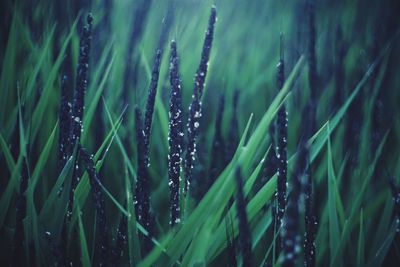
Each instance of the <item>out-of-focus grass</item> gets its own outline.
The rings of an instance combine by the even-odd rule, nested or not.
[[[153,264],[163,266],[180,262],[184,265],[198,263],[219,266],[226,264],[225,217],[232,215],[234,235],[238,235],[237,220],[229,200],[234,191],[234,170],[238,165],[242,169],[248,203],[247,210],[253,238],[253,252],[256,263],[261,263],[274,239],[269,208],[276,185],[275,176],[260,187],[255,186],[261,179],[262,160],[270,145],[268,128],[283,100],[289,113],[288,134],[289,178],[303,124],[302,111],[309,98],[306,64],[298,58],[306,53],[307,29],[304,1],[192,1],[153,1],[143,22],[144,28],[141,36],[130,36],[136,10],[143,1],[111,1],[111,8],[105,10],[105,0],[61,3],[57,1],[38,0],[35,5],[22,1],[4,1],[4,16],[1,48],[0,95],[0,223],[1,261],[11,261],[15,221],[15,207],[23,155],[28,155],[30,175],[28,191],[27,216],[24,221],[26,251],[39,266],[54,259],[44,233],[50,232],[55,242],[59,242],[67,195],[57,195],[59,185],[69,188],[71,159],[61,173],[57,172],[57,121],[61,75],[67,71],[73,86],[79,41],[77,27],[83,14],[92,11],[95,21],[82,143],[94,153],[107,197],[106,202],[110,228],[110,237],[114,237],[120,218],[128,215],[128,243],[123,260],[124,264],[147,266]],[[396,233],[392,218],[393,203],[387,186],[387,172],[400,180],[399,138],[400,134],[399,105],[400,78],[398,74],[399,42],[396,35],[400,25],[397,21],[398,5],[395,1],[338,1],[318,1],[316,14],[317,34],[317,59],[319,99],[317,111],[317,133],[311,141],[311,156],[314,166],[314,183],[317,203],[318,231],[316,242],[317,266],[375,266],[400,260],[391,243]],[[165,19],[169,15],[173,17],[166,36],[177,41],[183,92],[184,118],[185,122],[192,91],[194,74],[199,63],[203,37],[211,4],[217,4],[218,17],[203,101],[203,117],[200,124],[199,153],[195,176],[201,183],[212,158],[208,157],[214,132],[213,128],[219,94],[224,91],[226,99],[222,131],[226,139],[229,132],[234,88],[240,90],[238,113],[241,141],[234,157],[201,200],[190,197],[190,206],[185,211],[183,224],[170,231],[168,208],[169,202],[167,166],[168,136],[169,57],[168,42],[165,43],[152,128],[149,172],[151,179],[152,205],[157,227],[154,250],[146,257],[140,254],[137,232],[147,233],[136,221],[130,188],[134,186],[136,174],[136,154],[134,128],[134,105],[145,106],[151,66]],[[75,191],[76,203],[71,222],[68,226],[70,260],[86,265],[97,260],[93,204],[89,197],[89,181],[85,173]],[[279,35],[284,32],[287,73],[293,73],[281,94],[277,95],[276,70],[279,54]],[[128,87],[128,99],[122,99],[124,87],[123,77],[127,61],[127,53],[131,53],[136,82]],[[342,67],[334,48],[340,44],[334,33],[339,25],[342,29],[345,50]],[[336,67],[344,69],[344,75],[339,88],[335,82]],[[332,108],[336,90],[343,91],[343,101]],[[132,38],[135,43],[133,51],[126,51]],[[349,135],[350,128],[357,124],[355,135]]]

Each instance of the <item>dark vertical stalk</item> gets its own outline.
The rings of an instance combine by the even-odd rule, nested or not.
[[[28,163],[26,157],[23,157],[22,163],[22,167],[21,171],[19,192],[16,204],[16,222],[14,236],[14,266],[22,266],[26,265],[26,259],[24,251],[25,239],[24,233],[23,220],[26,215],[26,198],[25,193],[28,187],[29,172],[28,167]]]
[[[308,35],[309,39],[308,44],[308,53],[307,53],[309,69],[308,73],[308,77],[310,92],[310,101],[312,105],[313,109],[316,109],[317,87],[317,76],[316,55],[315,48],[316,44],[316,40],[315,17],[315,0],[307,0],[308,22],[308,31],[309,29]],[[313,121],[310,128],[315,128]],[[314,116],[315,118],[315,113]]]
[[[112,250],[111,262],[111,266],[116,266],[114,267],[120,266],[120,262],[123,255],[124,247],[125,247],[127,242],[126,238],[127,226],[127,217],[124,215],[122,215],[119,225],[117,229],[115,245],[113,249]]]
[[[215,129],[214,139],[213,139],[211,155],[211,159],[209,175],[208,188],[211,187],[220,171],[221,171],[221,167],[225,165],[225,144],[223,139],[221,127],[222,127],[222,122],[225,103],[225,97],[222,93],[219,98],[219,102],[218,107],[217,114],[214,127]]]
[[[335,54],[335,62],[334,75],[335,91],[334,100],[332,104],[333,105],[331,109],[332,112],[336,111],[343,103],[345,88],[344,89],[345,73],[343,64],[345,53],[345,48],[343,38],[342,28],[338,24],[336,31]]]
[[[189,108],[189,115],[187,127],[188,127],[188,133],[187,150],[185,160],[185,185],[184,192],[186,193],[189,188],[192,176],[192,170],[194,166],[195,157],[196,151],[196,138],[199,126],[199,121],[201,117],[201,99],[205,83],[205,79],[207,74],[209,57],[212,45],[213,35],[214,31],[214,27],[216,20],[216,8],[214,5],[211,9],[211,13],[209,18],[208,29],[207,29],[204,41],[200,64],[195,76],[195,81],[193,90],[192,101]]]
[[[228,137],[228,141],[226,157],[226,163],[229,163],[233,157],[237,147],[239,140],[239,132],[238,117],[238,113],[239,93],[240,93],[239,89],[235,89],[233,97],[232,106],[232,115],[230,123],[230,129]]]
[[[71,116],[69,138],[70,143],[68,149],[68,156],[71,156],[75,145],[79,143],[82,129],[84,105],[84,99],[87,87],[88,71],[90,50],[91,48],[91,43],[92,35],[91,37],[93,17],[90,13],[87,17],[87,21],[88,25],[83,28],[81,38],[76,80]],[[78,162],[76,159],[73,172],[67,216],[67,220],[69,220],[72,214],[74,191],[80,179],[78,170],[79,166]]]
[[[93,17],[90,13],[87,17],[87,21],[88,25],[83,28],[82,33],[80,44],[76,81],[72,110],[71,122],[70,135],[70,139],[71,143],[69,149],[69,154],[71,156],[74,145],[78,143],[81,135],[83,119],[84,105],[84,99],[87,87],[88,71],[89,61],[89,57],[91,46],[91,37]]]
[[[315,48],[316,42],[315,17],[315,0],[307,0],[308,16],[308,27],[309,31],[308,54],[308,61],[309,69],[308,76],[310,92],[309,109],[310,131],[310,135],[315,132],[316,124],[317,79],[316,56]],[[311,267],[315,266],[315,239],[317,222],[315,212],[313,196],[312,171],[311,165],[308,171],[307,180],[305,186],[305,238],[304,242],[305,252],[305,267]]]
[[[150,138],[151,128],[154,110],[155,98],[156,97],[159,74],[161,62],[162,51],[159,48],[156,53],[155,59],[152,71],[151,80],[148,95],[145,114],[144,121],[144,140],[145,148],[144,153],[146,154],[145,159],[145,163],[147,167],[149,164],[149,158]]]
[[[237,266],[236,254],[236,250],[234,234],[232,218],[231,217],[229,213],[229,217],[228,215],[225,220],[226,232],[228,261],[228,266],[235,267]]]
[[[148,187],[146,186],[147,182],[147,171],[145,161],[145,156],[144,149],[145,151],[144,136],[144,132],[142,128],[142,115],[139,107],[135,107],[135,119],[137,150],[137,174],[135,202],[136,204],[136,213],[140,222],[141,223],[146,222],[146,218],[143,218],[143,205],[147,205],[143,202],[145,202],[144,195],[149,193],[147,191]]]
[[[95,164],[93,160],[93,156],[89,154],[87,150],[83,148],[80,148],[80,156],[85,166],[88,173],[91,187],[91,191],[94,204],[97,216],[98,229],[98,233],[100,245],[100,259],[99,266],[107,266],[108,262],[108,236],[107,238],[108,231],[106,214],[105,201],[104,194],[101,187],[101,183],[97,172]]]
[[[400,232],[400,187],[396,186],[395,182],[394,177],[390,177],[389,182],[393,200],[394,202],[394,211],[396,222],[397,228],[397,232]]]
[[[286,205],[286,193],[287,171],[287,116],[285,104],[283,103],[278,112],[277,121],[278,142],[277,143],[277,169],[278,173],[277,184],[277,197],[278,203],[276,217],[277,215],[277,220],[280,226],[285,211]],[[278,72],[277,81],[279,90],[281,90],[283,86],[285,78],[284,69],[284,62],[282,36],[281,37],[281,46],[280,59],[278,65]]]
[[[284,102],[278,111],[276,122],[277,136],[276,157],[275,161],[276,165],[277,177],[277,185],[276,204],[275,211],[273,211],[273,215],[275,223],[275,231],[277,231],[281,228],[282,224],[282,220],[285,213],[286,208],[287,194],[287,122],[288,124],[286,108]],[[284,61],[284,51],[283,36],[281,33],[280,42],[280,58],[277,66],[278,70],[277,77],[277,84],[278,90],[281,90],[284,84],[285,78],[285,74],[284,70],[285,66]],[[282,242],[280,236],[278,235],[275,241],[274,259],[278,259],[279,255],[282,248]]]
[[[58,149],[59,157],[59,172],[61,172],[67,161],[68,157],[68,149],[69,139],[71,111],[71,105],[69,101],[68,94],[68,76],[64,75],[61,82],[61,88],[59,116],[59,151]]]
[[[51,252],[54,258],[54,266],[58,266],[62,267],[65,266],[65,259],[64,255],[60,246],[56,244],[53,240],[50,232],[45,232],[45,237],[49,245],[50,249]]]
[[[300,221],[300,208],[299,203],[301,202],[302,188],[302,181],[303,181],[307,165],[308,153],[308,149],[303,143],[297,159],[297,160],[293,175],[291,186],[291,190],[288,201],[285,214],[283,220],[282,228],[280,234],[282,240],[282,244],[283,256],[281,264],[282,267],[292,267],[296,266],[296,259],[301,247],[301,237],[299,233]]]
[[[172,41],[171,44],[170,67],[170,78],[171,90],[169,116],[170,114],[169,123],[169,139],[168,172],[169,178],[170,200],[171,226],[172,226],[180,222],[180,208],[179,202],[180,194],[179,196],[181,176],[180,178],[182,155],[183,138],[182,107],[182,95],[181,82],[179,74],[179,59],[177,53],[176,41]]]
[[[146,162],[145,143],[145,138],[144,131],[142,127],[143,124],[141,111],[138,106],[135,109],[136,141],[137,143],[137,177],[135,191],[135,207],[138,220],[140,224],[144,226],[146,230],[148,230],[151,234],[151,225],[150,202],[149,181]],[[146,253],[150,250],[151,246],[151,242],[146,239],[144,243],[144,253]]]
[[[240,167],[236,167],[236,177],[237,191],[236,202],[237,214],[239,222],[239,239],[243,262],[243,266],[250,267],[253,265],[253,260],[251,248],[252,247],[251,234],[250,229],[248,223],[246,208],[246,203],[243,190],[243,179],[241,173]]]

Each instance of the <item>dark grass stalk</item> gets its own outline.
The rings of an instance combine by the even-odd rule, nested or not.
[[[307,172],[306,177],[305,175],[306,180],[304,186],[305,208],[305,235],[304,242],[305,264],[306,267],[310,267],[315,266],[315,240],[317,229],[317,221],[315,212],[314,201],[313,189],[312,176],[313,175],[312,170],[310,165],[306,172]],[[309,104],[306,108],[305,114],[312,114],[312,108]],[[313,124],[312,123],[312,119],[309,119],[309,123]],[[310,131],[307,137],[311,137]]]
[[[277,175],[276,207],[273,210],[273,216],[275,224],[275,232],[282,227],[282,220],[284,216],[286,208],[287,196],[287,137],[288,139],[287,130],[287,114],[284,102],[278,111],[276,122],[277,137],[276,156],[275,160]],[[280,58],[277,67],[278,71],[277,76],[277,84],[278,90],[281,90],[284,84],[285,79],[284,64],[284,58],[283,35],[281,35],[280,46]],[[275,240],[274,258],[277,259],[282,249],[282,241],[280,235],[278,235]]]
[[[288,124],[286,109],[284,102],[278,111],[277,122],[277,136],[278,140],[277,145],[277,170],[278,174],[277,183],[277,198],[278,202],[277,213],[277,220],[280,226],[285,211],[286,205],[286,193],[287,171],[287,122]],[[285,78],[284,67],[283,45],[281,36],[281,46],[280,59],[278,65],[278,71],[277,82],[279,90],[281,90],[283,86]]]
[[[146,163],[145,142],[145,137],[143,127],[142,115],[139,107],[135,107],[135,123],[136,129],[137,151],[137,177],[135,189],[135,210],[137,215],[137,219],[140,224],[145,227],[145,229],[149,231],[150,235],[152,234],[152,230],[150,208],[150,195],[148,171]],[[151,250],[152,244],[146,237],[142,236],[143,240],[143,253],[145,254]]]
[[[300,219],[300,205],[302,193],[302,184],[307,166],[308,156],[308,148],[303,143],[303,147],[300,148],[299,156],[298,156],[291,183],[291,189],[286,209],[280,234],[282,241],[282,248],[283,256],[281,259],[281,267],[292,267],[296,266],[297,259],[297,255],[300,251],[301,245],[301,236],[299,232],[299,228],[301,224]]]
[[[24,251],[25,241],[25,237],[24,233],[23,220],[26,215],[26,198],[25,193],[27,189],[29,176],[28,163],[26,157],[24,157],[22,162],[22,166],[20,180],[19,193],[17,198],[16,207],[16,220],[14,236],[14,252],[13,250],[14,258],[14,266],[23,266],[26,264],[25,249]]]
[[[396,186],[394,177],[390,177],[389,182],[390,187],[394,204],[394,212],[396,220],[397,229],[395,230],[398,232],[400,232],[400,187],[398,186]]]
[[[126,236],[127,230],[127,217],[123,215],[122,216],[119,225],[117,229],[116,236],[115,245],[112,250],[111,255],[111,266],[120,266],[121,259],[123,256],[124,248],[126,247],[127,241],[127,234]]]
[[[249,266],[249,267],[253,266],[253,259],[251,247],[252,245],[251,234],[247,217],[246,206],[246,201],[244,196],[243,187],[243,179],[241,173],[240,167],[236,167],[236,181],[237,187],[236,204],[237,214],[239,222],[239,238],[240,246],[243,262],[243,266]]]
[[[226,163],[229,163],[233,157],[234,154],[236,150],[239,140],[239,135],[238,114],[238,110],[239,96],[240,92],[239,89],[235,89],[233,96],[232,107],[232,114],[230,122],[230,129],[228,137],[227,147],[226,158]]]
[[[154,110],[155,99],[157,92],[157,88],[159,76],[160,67],[161,63],[162,52],[159,48],[156,53],[155,59],[152,71],[151,79],[148,96],[147,100],[146,109],[144,120],[144,140],[145,148],[144,153],[146,154],[145,161],[146,167],[149,163],[149,158],[150,138],[151,128]]]
[[[316,57],[316,53],[315,51],[316,43],[315,8],[315,0],[307,0],[308,24],[308,51],[307,55],[308,59],[308,68],[309,66],[308,76],[310,92],[310,102],[312,103],[312,107],[316,109],[317,87],[317,74]],[[313,125],[310,126],[313,128]]]
[[[208,68],[208,64],[212,43],[215,23],[216,21],[216,8],[214,5],[211,9],[211,13],[209,18],[208,29],[207,29],[204,41],[200,64],[195,76],[194,88],[193,89],[192,101],[189,108],[189,114],[187,128],[188,126],[188,130],[187,148],[185,160],[185,183],[184,192],[186,193],[189,188],[190,183],[192,178],[192,170],[193,170],[196,152],[196,137],[198,132],[200,117],[201,119],[201,99],[203,91]]]
[[[334,81],[335,85],[335,89],[334,100],[332,103],[331,113],[332,112],[336,111],[342,104],[344,100],[344,95],[345,91],[344,84],[345,79],[344,60],[345,55],[346,51],[345,45],[343,39],[343,33],[342,29],[340,25],[338,25],[336,30],[335,55]]]
[[[384,121],[385,123],[384,104],[384,94],[385,90],[379,90],[377,94],[373,109],[372,116],[372,132],[370,137],[371,141],[371,153],[375,153],[383,136],[385,130]],[[375,32],[374,36],[375,36],[372,49],[372,60],[379,57],[379,54],[382,48],[379,42],[381,35],[380,31],[377,27],[374,32]],[[371,84],[370,89],[371,95],[374,88],[377,84],[377,77],[382,64],[380,60],[376,67],[377,71],[375,71],[371,74],[370,83]]]
[[[101,182],[98,175],[95,164],[93,160],[93,156],[89,154],[87,150],[81,147],[80,150],[80,156],[85,166],[88,173],[92,196],[97,216],[97,221],[98,227],[96,227],[98,230],[97,234],[99,239],[100,251],[100,257],[99,266],[108,266],[108,246],[109,248],[108,239],[108,230],[106,213],[105,200],[104,194],[101,188]]]
[[[308,76],[310,92],[309,108],[308,109],[310,129],[309,135],[315,132],[316,125],[317,85],[317,78],[316,55],[315,49],[316,43],[315,8],[315,0],[308,0],[307,2],[309,39],[308,44],[308,63],[309,69]],[[315,213],[312,177],[312,166],[308,170],[307,180],[304,188],[305,194],[305,237],[304,241],[305,257],[305,267],[315,267],[315,239],[317,226],[317,222]]]
[[[218,107],[215,123],[215,131],[214,138],[212,143],[211,160],[209,174],[208,188],[211,187],[215,180],[221,169],[225,164],[225,143],[223,139],[222,132],[222,128],[221,130],[225,103],[225,95],[221,94],[219,98],[219,102]]]
[[[51,233],[49,232],[45,232],[45,237],[49,245],[51,254],[53,255],[54,259],[54,266],[62,266],[60,267],[66,266],[65,263],[66,261],[64,255],[60,246],[55,243],[51,236]]]
[[[153,66],[146,107],[144,122],[144,128],[141,130],[143,138],[144,146],[141,146],[141,150],[138,149],[138,157],[141,157],[139,166],[139,158],[138,163],[139,169],[145,168],[147,169],[150,163],[149,156],[151,128],[154,110],[155,98],[157,93],[157,89],[162,53],[162,49],[157,49],[155,59]],[[127,223],[125,218],[121,218],[120,224],[117,230],[117,234],[116,245],[112,251],[112,266],[118,266],[121,256],[122,258],[123,249],[126,244],[126,237]],[[144,198],[141,202],[138,206],[141,212],[144,205],[145,210],[149,210],[146,205],[147,204],[143,204]],[[147,177],[147,170],[140,170],[142,178],[148,179]],[[142,123],[140,118],[140,122],[136,121],[141,127]],[[151,223],[149,218],[148,225]],[[143,186],[142,181],[141,184]],[[145,167],[141,166],[144,165]]]
[[[145,162],[145,152],[144,154],[145,149],[144,132],[142,128],[142,114],[139,107],[135,107],[135,123],[136,131],[137,153],[137,174],[135,202],[136,212],[138,219],[141,223],[146,222],[147,218],[143,218],[143,205],[146,206],[146,200],[144,199],[146,194],[148,194],[147,177],[147,170]]]
[[[75,145],[79,144],[81,133],[83,130],[82,126],[84,109],[84,99],[87,87],[88,72],[90,49],[91,49],[92,29],[93,18],[90,13],[87,17],[87,25],[83,28],[81,36],[77,72],[76,81],[71,116],[69,138],[70,143],[68,149],[68,156],[72,155]],[[75,164],[73,172],[67,215],[67,220],[69,220],[72,214],[74,191],[80,179],[79,170],[79,164],[77,160],[75,160]]]
[[[76,81],[72,110],[72,116],[70,132],[70,139],[71,143],[69,149],[69,154],[71,156],[74,145],[78,143],[81,135],[83,118],[84,108],[84,99],[87,87],[88,71],[90,50],[91,48],[91,37],[93,17],[90,13],[87,17],[87,21],[88,25],[83,28],[81,36],[80,47],[78,62]]]
[[[182,108],[182,95],[181,82],[179,74],[179,59],[177,53],[177,49],[176,42],[172,40],[171,44],[170,67],[170,78],[171,90],[169,114],[169,137],[168,139],[169,143],[168,166],[169,185],[170,195],[170,211],[171,217],[170,224],[173,226],[180,222],[180,207],[179,203],[180,193],[180,185],[181,177],[180,177],[182,157],[183,135]]]
[[[229,213],[229,217],[228,215],[225,220],[226,231],[227,251],[228,260],[226,261],[229,263],[228,266],[235,267],[237,266],[237,262],[236,257],[237,259],[236,251],[236,247],[234,235],[233,226],[233,221]]]
[[[59,160],[59,171],[60,173],[66,163],[68,158],[68,154],[69,136],[71,120],[70,121],[71,115],[71,105],[69,101],[68,92],[68,76],[64,75],[61,82],[61,89],[59,115],[59,148],[58,152]]]

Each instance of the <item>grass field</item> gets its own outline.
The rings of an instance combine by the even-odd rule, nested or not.
[[[359,0],[345,1],[317,0],[286,1],[202,0],[118,0],[53,1],[47,0],[2,0],[0,9],[0,266],[368,266],[398,266],[400,262],[400,89],[399,61],[400,57],[400,4],[396,1]]]

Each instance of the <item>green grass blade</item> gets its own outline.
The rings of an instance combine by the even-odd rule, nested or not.
[[[0,133],[0,146],[6,161],[8,169],[9,169],[10,173],[12,173],[13,169],[14,169],[16,164],[15,163],[10,151],[2,135]]]
[[[360,208],[360,206],[366,190],[369,184],[375,169],[377,162],[380,157],[385,143],[388,135],[388,133],[386,133],[377,150],[373,161],[367,171],[366,177],[364,179],[360,189],[354,199],[352,203],[350,214],[346,222],[340,237],[340,244],[336,250],[334,255],[331,259],[331,263],[330,266],[337,266],[338,261],[341,259],[343,254],[345,250],[345,246],[349,240],[351,232],[354,226],[354,222],[356,218],[357,212]]]
[[[33,96],[32,95],[34,88],[34,86],[37,81],[37,77],[41,69],[49,52],[50,45],[52,44],[55,30],[55,25],[53,25],[47,38],[44,44],[43,48],[39,49],[40,53],[39,57],[38,58],[38,62],[36,62],[35,67],[32,73],[29,78],[28,83],[26,87],[26,99],[28,99]]]
[[[328,137],[328,163],[327,161],[328,169],[328,199],[329,221],[329,232],[330,254],[332,258],[339,244],[339,240],[340,234],[338,219],[338,213],[336,207],[336,199],[337,193],[336,195],[337,189],[336,178],[334,173],[331,143],[329,133],[330,131],[329,122],[327,127]]]
[[[127,165],[128,169],[133,177],[136,182],[136,169],[132,164],[130,159],[129,158],[125,148],[121,141],[119,136],[115,130],[114,131],[114,132],[117,144],[120,149],[122,154],[124,158],[124,161]],[[113,122],[112,116],[108,107],[106,103],[103,98],[103,101],[106,113],[109,121],[112,126],[113,129],[115,129],[115,125]]]
[[[78,218],[79,228],[80,251],[81,255],[81,262],[82,266],[86,267],[90,267],[91,266],[91,262],[89,254],[88,247],[86,239],[84,227],[82,222],[81,213],[79,206],[78,207],[76,210],[76,213]]]
[[[21,166],[23,158],[22,155],[20,155],[15,166],[11,175],[11,177],[7,184],[7,185],[1,196],[0,203],[0,228],[2,228],[3,227],[6,216],[9,209],[12,196],[17,188],[17,187],[19,183],[20,177]]]
[[[31,177],[27,191],[27,193],[33,196],[34,191],[36,186],[39,181],[41,174],[45,167],[51,151],[54,141],[56,131],[58,127],[58,122],[57,122],[53,129],[53,130],[49,137],[48,136],[47,142],[44,147],[39,157],[38,162],[37,162]]]
[[[137,224],[134,206],[133,203],[133,199],[131,191],[132,186],[129,177],[127,167],[125,167],[125,178],[126,198],[128,211],[129,215],[127,219],[128,219],[128,242],[129,262],[130,266],[136,266],[141,259],[140,247],[137,228],[136,225]]]
[[[379,248],[375,255],[373,255],[373,259],[369,262],[367,266],[369,267],[382,266],[382,264],[389,250],[390,246],[391,246],[397,232],[396,233],[397,223],[393,222],[386,236],[386,238],[382,244]]]
[[[105,88],[107,80],[109,79],[109,76],[114,62],[115,56],[113,56],[108,64],[107,68],[101,81],[98,87],[97,88],[96,92],[91,100],[89,107],[87,110],[86,114],[84,115],[83,128],[87,130],[83,132],[82,139],[82,143],[85,143],[86,140],[88,135],[90,126],[94,116],[98,103],[103,92]]]
[[[56,82],[59,75],[59,71],[65,55],[65,52],[76,28],[79,16],[72,26],[70,31],[68,35],[65,39],[61,48],[58,56],[47,77],[47,79],[44,84],[43,90],[40,98],[33,112],[32,117],[32,132],[31,141],[33,142],[42,124],[42,120],[45,118],[44,114],[45,110],[48,105],[50,97],[53,92],[55,80]]]
[[[46,230],[52,233],[54,240],[58,240],[61,232],[61,227],[62,227],[65,214],[66,214],[69,197],[70,188],[73,166],[75,161],[75,157],[71,157],[66,163],[43,205],[43,206],[39,214],[39,220]],[[60,188],[62,188],[61,195],[60,194]]]
[[[358,243],[357,254],[357,266],[363,266],[365,257],[364,254],[365,241],[363,225],[364,225],[363,213],[363,209],[361,209],[360,216],[360,226]]]

